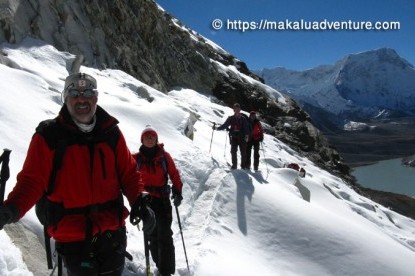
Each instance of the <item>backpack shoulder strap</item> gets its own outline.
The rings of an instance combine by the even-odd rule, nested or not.
[[[36,214],[39,220],[43,224],[43,228],[45,243],[45,247],[48,270],[53,268],[51,246],[50,241],[50,237],[47,231],[47,217],[45,208],[47,208],[47,196],[51,194],[54,189],[57,172],[61,166],[64,153],[67,145],[67,141],[63,137],[59,135],[59,131],[56,125],[56,119],[49,119],[51,120],[42,121],[36,129],[36,133],[40,134],[45,140],[48,146],[51,150],[55,150],[53,158],[52,170],[49,176],[48,186],[46,193],[42,197],[36,204]],[[61,257],[58,257],[58,274],[61,275],[62,273],[62,261]]]
[[[47,195],[51,195],[55,187],[56,179],[56,175],[62,164],[63,157],[67,146],[67,141],[63,139],[62,139],[57,142],[53,160],[52,170],[50,174],[47,191],[46,193]]]
[[[120,134],[120,129],[117,127],[115,127],[109,134],[107,139],[106,140],[106,141],[114,152],[114,155],[116,152],[116,147],[119,140]]]
[[[142,162],[142,158],[140,153],[137,153],[136,157],[137,169],[138,170],[142,169],[141,168]]]
[[[164,174],[166,180],[166,184],[167,186],[168,178],[168,171],[167,160],[166,158],[164,148],[163,151],[161,159],[161,164],[163,168]]]
[[[62,131],[57,127],[56,118],[55,119],[51,119],[40,122],[36,129],[36,133],[42,135],[50,149],[55,150],[54,157],[53,155],[52,169],[50,175],[47,189],[46,194],[49,195],[53,192],[55,186],[55,182],[57,173],[61,166],[65,150],[68,144],[68,141],[64,134],[62,136]]]

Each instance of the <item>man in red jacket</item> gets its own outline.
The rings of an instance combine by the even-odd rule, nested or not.
[[[124,267],[126,250],[126,235],[125,222],[128,212],[122,201],[124,194],[132,207],[131,216],[143,219],[143,230],[150,233],[155,226],[154,213],[143,203],[142,194],[144,186],[136,167],[136,163],[127,147],[124,137],[117,125],[118,121],[97,105],[98,95],[96,80],[90,75],[79,73],[67,76],[62,94],[64,105],[55,119],[42,122],[33,135],[22,170],[17,176],[17,183],[5,202],[0,208],[0,230],[5,224],[18,221],[47,192],[48,233],[55,240],[58,253],[62,256],[68,275],[121,275]],[[64,144],[60,167],[56,170],[54,156],[63,143]],[[49,182],[51,178],[55,180],[51,192]]]
[[[182,182],[179,173],[173,160],[170,154],[164,150],[163,145],[158,143],[158,135],[154,128],[148,126],[142,131],[141,138],[142,144],[138,153],[134,154],[137,164],[138,169],[141,173],[144,184],[144,189],[150,193],[151,197],[150,207],[154,210],[156,217],[156,226],[153,232],[149,237],[151,255],[153,260],[157,265],[159,276],[171,275],[175,273],[175,250],[172,237],[173,233],[171,229],[172,221],[172,208],[170,200],[170,193],[172,192],[173,203],[176,207],[180,205],[182,200]],[[173,185],[171,189],[168,184],[168,177],[170,177]]]

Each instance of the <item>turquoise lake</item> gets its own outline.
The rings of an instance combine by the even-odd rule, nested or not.
[[[415,198],[415,168],[405,166],[401,164],[401,158],[397,159],[385,160],[371,165],[354,168],[352,173],[356,178],[359,184],[368,188],[407,195]]]

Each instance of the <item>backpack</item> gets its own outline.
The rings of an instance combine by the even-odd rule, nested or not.
[[[263,132],[262,127],[259,121],[260,120],[254,119],[256,120],[252,123],[254,124],[250,124],[251,128],[251,136],[253,140],[258,141],[263,139]]]
[[[51,247],[50,240],[51,238],[47,231],[48,226],[57,223],[62,216],[61,212],[66,210],[52,210],[55,208],[63,209],[63,207],[57,206],[60,204],[52,204],[47,197],[53,193],[55,186],[57,173],[61,167],[65,151],[69,145],[86,143],[85,142],[71,137],[65,132],[58,128],[56,123],[56,119],[49,119],[51,120],[42,121],[36,129],[36,132],[44,137],[50,149],[55,149],[53,160],[52,169],[49,178],[47,190],[35,205],[35,212],[38,219],[43,226],[45,242],[45,247],[48,269],[53,269]],[[107,141],[114,154],[116,154],[116,147],[119,137],[119,129],[118,128],[106,139],[102,141]],[[60,255],[58,255],[58,275],[62,275],[62,260]],[[76,208],[79,214],[85,211],[83,208]],[[122,200],[122,195],[119,196],[118,203],[123,205]],[[117,203],[111,202],[111,207]],[[120,213],[120,221],[122,215]],[[97,141],[91,141],[94,142],[98,142],[99,138]],[[65,209],[70,211],[72,209]]]
[[[289,163],[286,167],[297,171],[299,172],[299,176],[303,178],[305,177],[306,173],[305,169],[301,167],[301,166],[296,163]]]

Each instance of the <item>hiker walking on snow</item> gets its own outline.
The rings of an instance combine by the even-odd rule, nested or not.
[[[97,105],[98,95],[96,80],[90,75],[78,73],[67,76],[62,94],[64,105],[55,119],[41,122],[32,138],[22,170],[17,176],[17,183],[5,202],[0,208],[0,230],[6,224],[19,221],[48,190],[46,210],[48,233],[55,241],[57,252],[62,258],[68,275],[121,275],[125,264],[126,248],[126,233],[125,222],[128,212],[123,202],[124,194],[132,207],[131,217],[143,219],[144,231],[151,232],[154,227],[154,213],[143,203],[142,194],[144,186],[136,167],[136,163],[127,147],[124,137],[117,125],[118,121]],[[56,155],[62,154],[59,167],[55,169]],[[51,190],[50,179],[54,179]]]
[[[260,155],[259,152],[260,148],[260,144],[263,140],[264,136],[263,135],[263,130],[262,126],[260,122],[256,117],[256,112],[251,110],[249,118],[250,129],[251,131],[247,145],[247,160],[246,165],[249,170],[251,166],[252,147],[253,149],[254,161],[253,166],[255,171],[259,170],[258,169]]]
[[[237,156],[238,146],[240,151],[241,157],[241,169],[248,169],[246,162],[246,149],[250,131],[248,121],[245,116],[240,113],[241,109],[240,105],[236,102],[233,107],[234,111],[234,115],[228,117],[227,119],[221,126],[217,127],[213,124],[213,130],[222,130],[226,129],[230,131],[229,132],[231,147],[232,165],[231,169],[237,169]]]
[[[150,244],[150,250],[152,258],[158,269],[159,275],[171,275],[175,273],[175,249],[172,237],[173,233],[171,229],[172,221],[172,206],[170,200],[170,194],[172,194],[173,203],[176,207],[180,205],[182,200],[182,182],[179,173],[173,160],[170,154],[164,150],[164,145],[158,143],[158,135],[154,128],[148,126],[142,131],[141,138],[142,143],[138,153],[134,154],[137,163],[137,167],[141,174],[144,184],[144,188],[151,196],[150,206],[155,213],[156,219],[156,226],[152,234],[147,236]],[[169,176],[173,185],[171,188],[167,183]]]

